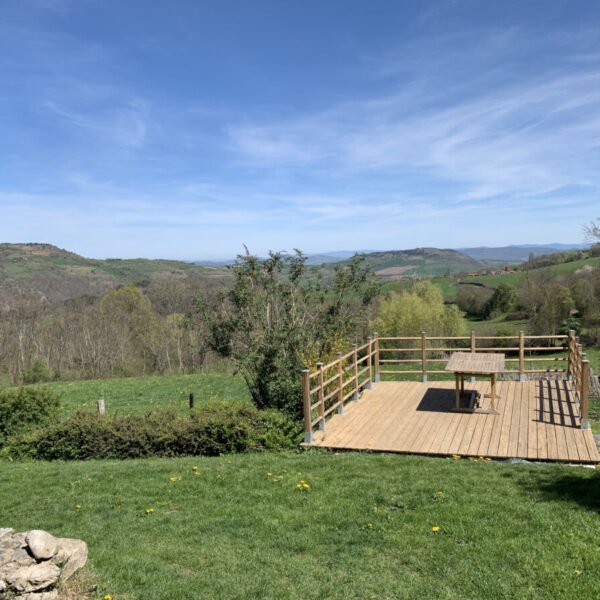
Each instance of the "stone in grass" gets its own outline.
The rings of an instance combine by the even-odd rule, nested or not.
[[[38,560],[42,561],[50,559],[56,554],[58,547],[57,540],[54,536],[42,530],[32,530],[27,533],[26,540],[31,554]]]
[[[17,596],[16,595],[15,600],[58,600],[59,597],[57,589],[45,592],[35,592]]]
[[[11,588],[18,592],[33,592],[43,590],[51,586],[57,582],[62,571],[55,565],[47,562],[19,568],[11,573],[7,578],[7,582]]]
[[[0,528],[0,539],[7,535],[10,535],[14,533],[14,529],[10,528]]]
[[[66,581],[76,572],[86,564],[88,556],[88,549],[87,544],[83,541],[78,539],[62,538],[57,538],[58,550],[53,561],[62,566],[62,572],[60,576],[60,581]]]

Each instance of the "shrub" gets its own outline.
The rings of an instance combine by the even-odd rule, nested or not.
[[[36,359],[30,369],[26,370],[23,374],[23,383],[28,384],[43,383],[53,381],[56,377],[56,373],[47,366],[46,362],[41,359]]]
[[[60,405],[58,396],[48,388],[40,387],[22,387],[16,388],[0,389],[0,447],[11,436],[28,431],[45,424],[57,417]]]
[[[171,457],[189,455],[204,455],[213,456],[225,453],[252,451],[290,449],[298,444],[299,430],[296,424],[287,417],[275,411],[261,411],[252,406],[241,406],[237,404],[216,403],[204,405],[187,415],[181,415],[168,411],[153,412],[146,415],[108,416],[101,417],[92,413],[77,413],[69,419],[36,432],[13,439],[8,452],[11,456],[52,460],[111,459],[120,459],[156,456]]]

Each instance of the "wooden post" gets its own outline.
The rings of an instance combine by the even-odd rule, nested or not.
[[[311,416],[310,385],[310,380],[309,378],[310,372],[308,369],[302,370],[303,405],[304,419],[304,444],[313,444],[313,438],[311,422]]]
[[[319,424],[319,428],[321,431],[325,431],[325,419],[324,388],[323,383],[324,379],[323,370],[323,366],[324,366],[322,362],[318,362],[316,366],[318,370],[318,384],[319,388],[318,390],[319,412],[320,419]]]
[[[358,370],[358,363],[357,344],[354,344],[353,357],[353,367],[354,389],[354,394],[353,399],[358,402],[359,399],[359,393]]]
[[[371,389],[372,385],[373,377],[373,337],[368,335],[368,381],[366,384],[366,389]]]
[[[426,349],[426,333],[421,331],[421,351],[422,373],[422,381],[426,383],[428,379],[427,376],[427,372]]]
[[[189,406],[190,410],[194,408],[194,396],[193,392],[190,392],[189,395]]]
[[[338,409],[338,413],[343,413],[343,367],[341,357],[343,353],[339,352],[337,353],[338,367],[338,400],[339,404]]]
[[[104,416],[105,414],[105,401],[103,397],[97,401],[98,412],[100,416]]]
[[[582,360],[582,371],[581,392],[580,396],[581,426],[582,429],[590,429],[589,418],[589,383],[590,375],[589,360]]]
[[[379,361],[380,359],[379,342],[378,333],[375,331],[373,335],[374,339],[374,346],[375,344],[374,353],[375,351],[374,358],[374,379],[375,383],[380,382],[381,378],[380,373],[380,365]]]
[[[470,352],[472,353],[476,353],[476,335],[475,331],[471,331],[470,340]],[[475,382],[475,377],[471,376],[470,380],[472,384],[473,383]],[[456,408],[459,408],[458,404]]]
[[[525,339],[524,332],[520,330],[519,335],[519,381],[523,382],[526,381],[525,368]]]
[[[568,337],[568,356],[567,379],[572,381],[573,373],[574,349],[575,339],[575,330],[569,330]]]

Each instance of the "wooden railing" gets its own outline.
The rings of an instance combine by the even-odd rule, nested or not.
[[[375,346],[373,338],[369,337],[367,343],[360,346],[355,345],[351,351],[344,355],[338,353],[337,358],[328,364],[317,363],[315,370],[303,369],[302,376],[304,415],[304,430],[306,443],[312,443],[313,430],[317,425],[320,430],[325,430],[327,417],[336,412],[340,415],[344,410],[344,406],[350,399],[358,400],[360,393],[363,389],[370,388],[374,380],[373,375]]]
[[[345,405],[350,399],[358,400],[361,391],[369,388],[384,375],[385,379],[418,375],[425,383],[430,375],[453,377],[440,366],[447,363],[452,352],[499,352],[508,355],[505,360],[508,365],[515,367],[505,370],[503,374],[518,375],[519,381],[525,381],[530,375],[546,373],[563,374],[572,384],[576,400],[580,406],[581,427],[589,427],[589,365],[575,332],[571,331],[568,335],[526,335],[522,332],[515,336],[479,336],[472,332],[470,336],[427,336],[424,332],[420,336],[400,337],[380,337],[375,333],[363,346],[356,346],[348,353],[327,364],[317,363],[316,368],[302,370],[305,443],[312,443],[314,428],[325,431],[327,418],[335,412],[342,413]],[[540,362],[546,365],[535,368]],[[550,353],[554,356],[541,356]]]
[[[568,376],[572,383],[576,398],[580,406],[580,413],[581,427],[586,429],[589,428],[589,397],[590,375],[590,367],[582,346],[579,341],[574,332],[570,332],[568,343]]]
[[[441,366],[448,362],[451,353],[456,351],[471,352],[493,352],[507,354],[506,363],[515,368],[508,368],[504,373],[511,374],[518,374],[520,380],[524,380],[528,374],[545,373],[550,371],[567,373],[569,361],[568,355],[569,335],[526,335],[522,332],[514,336],[478,336],[474,331],[468,336],[428,336],[423,332],[420,336],[406,337],[374,337],[381,356],[379,360],[379,375],[421,375],[422,381],[427,381],[429,375],[449,375]],[[536,363],[552,363],[555,367],[534,368]],[[556,354],[560,352],[560,356],[540,356],[547,353]]]

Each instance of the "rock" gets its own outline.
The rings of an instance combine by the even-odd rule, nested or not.
[[[0,593],[2,593],[6,591],[7,589],[7,583],[3,580],[0,579]]]
[[[73,574],[84,566],[87,561],[88,555],[88,548],[86,543],[79,539],[61,538],[57,538],[58,550],[55,558],[53,561],[62,567],[62,572],[60,577],[61,581],[65,581],[70,578]]]
[[[17,596],[14,600],[58,600],[59,596],[57,590],[52,590],[50,591],[44,592],[30,593],[22,595]]]
[[[42,561],[50,559],[56,554],[58,547],[56,538],[47,532],[40,530],[32,530],[27,533],[26,540],[31,554],[38,560]]]
[[[60,570],[56,565],[46,562],[25,567],[21,567],[8,576],[7,582],[11,588],[18,592],[32,592],[45,589],[57,582],[61,574]]]
[[[10,528],[0,528],[0,539],[7,535],[10,535],[14,533],[14,529]]]

